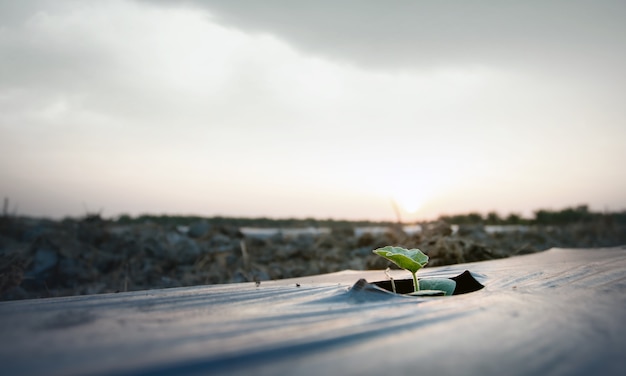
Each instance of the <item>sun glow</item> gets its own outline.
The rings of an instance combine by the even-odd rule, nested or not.
[[[407,186],[403,187],[399,187],[393,191],[390,195],[392,200],[398,207],[401,211],[407,214],[415,214],[421,208],[425,201],[425,197],[423,192],[413,186]]]
[[[421,208],[422,204],[421,200],[415,196],[394,196],[393,200],[399,207],[401,209],[406,212],[410,214],[414,214]]]

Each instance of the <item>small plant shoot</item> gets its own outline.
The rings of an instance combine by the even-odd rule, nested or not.
[[[385,258],[400,267],[411,272],[413,279],[414,292],[410,295],[431,295],[435,292],[442,292],[446,295],[452,295],[456,286],[456,282],[449,279],[430,279],[418,281],[416,274],[418,270],[422,268],[428,263],[429,257],[418,249],[407,249],[400,247],[387,246],[372,251],[373,253]],[[420,287],[429,292],[424,291],[420,292]]]
[[[385,258],[402,268],[411,272],[413,277],[414,287],[415,292],[419,291],[419,284],[416,275],[417,271],[425,266],[428,262],[428,256],[418,249],[412,249],[408,250],[404,248],[400,247],[387,246],[385,247],[374,250],[373,253]]]
[[[385,271],[385,275],[390,279],[392,287],[392,291],[395,293],[396,293],[396,289],[394,280],[390,273],[390,269],[388,266],[387,269]]]

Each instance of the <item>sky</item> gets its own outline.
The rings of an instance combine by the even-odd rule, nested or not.
[[[0,195],[9,199],[9,210],[17,214],[58,218],[100,212],[106,217],[147,214],[395,220],[394,201],[405,222],[474,211],[530,215],[535,210],[586,204],[595,210],[626,210],[626,10],[626,1],[378,1],[374,0],[262,1],[142,1],[0,0]]]

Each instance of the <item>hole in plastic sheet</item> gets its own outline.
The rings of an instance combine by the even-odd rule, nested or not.
[[[453,295],[458,295],[477,291],[485,287],[481,283],[476,280],[468,270],[467,270],[457,276],[448,278],[456,282],[456,286]],[[413,280],[411,279],[403,279],[401,280],[394,280],[397,294],[407,294],[414,291]],[[391,282],[390,280],[371,282],[375,285],[390,292],[393,291]]]

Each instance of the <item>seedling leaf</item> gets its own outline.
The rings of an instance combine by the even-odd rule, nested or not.
[[[416,272],[428,263],[428,256],[418,249],[410,249],[410,250],[400,247],[387,246],[375,250],[372,252],[391,261],[400,267],[409,271],[412,273],[414,285],[414,291],[419,291],[420,287],[416,276]]]
[[[456,287],[456,282],[453,280],[445,278],[433,278],[431,279],[423,279],[419,280],[420,290],[439,290],[444,292],[446,296],[452,296]]]
[[[427,264],[429,258],[420,249],[412,249],[408,250],[404,248],[400,247],[387,246],[375,250],[372,252],[391,261],[403,269],[405,269],[415,273]]]

